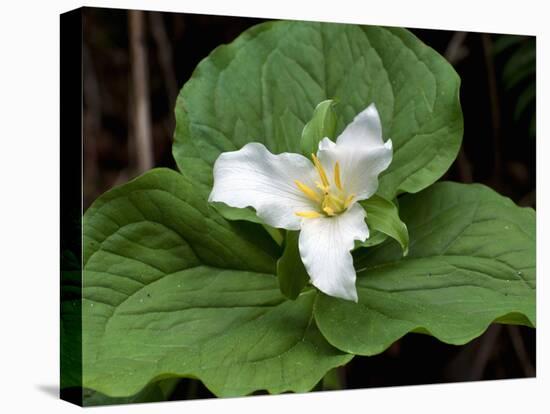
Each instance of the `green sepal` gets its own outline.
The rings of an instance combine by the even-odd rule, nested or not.
[[[335,137],[337,124],[337,117],[334,109],[335,101],[331,99],[320,102],[316,107],[311,119],[303,128],[300,144],[302,154],[308,157],[312,154],[316,154],[318,149],[318,145],[321,140],[326,137],[332,139]]]
[[[366,221],[370,231],[378,231],[396,240],[400,245],[403,251],[403,256],[408,255],[409,237],[407,226],[400,218],[397,206],[392,202],[378,195],[374,195],[368,199],[360,202],[366,212]]]
[[[283,254],[277,262],[277,275],[280,289],[283,295],[293,300],[296,299],[309,280],[309,276],[300,257],[298,242],[299,238],[299,231],[287,231],[284,244],[284,249]]]

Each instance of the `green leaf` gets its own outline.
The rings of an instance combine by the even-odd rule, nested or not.
[[[375,230],[369,229],[370,235],[368,239],[367,238],[364,242],[358,241],[356,239],[355,243],[354,250],[363,247],[369,247],[377,245],[382,243],[386,241],[388,237],[387,235],[379,231]]]
[[[296,299],[309,280],[309,276],[304,266],[300,256],[298,243],[299,235],[299,231],[287,231],[283,255],[277,262],[277,275],[281,292],[287,297],[291,299]]]
[[[134,396],[113,398],[92,390],[84,390],[83,395],[83,406],[97,406],[110,405],[131,404],[166,401],[170,396],[180,379],[170,378],[157,382],[151,383],[144,388]]]
[[[384,140],[391,138],[394,146],[393,162],[380,178],[380,194],[389,200],[403,192],[417,192],[436,181],[449,167],[457,155],[461,142],[463,127],[459,98],[459,77],[445,59],[405,29],[293,21],[278,21],[260,24],[246,31],[231,44],[218,47],[198,65],[192,76],[180,92],[175,109],[176,127],[173,155],[181,172],[208,191],[212,185],[212,166],[222,152],[238,150],[250,141],[261,142],[273,153],[289,152],[300,153],[301,133],[316,106],[329,98],[338,100],[339,116],[337,135],[361,111],[374,101],[381,116]]]
[[[229,206],[222,202],[210,202],[209,204],[221,215],[228,220],[233,221],[247,221],[259,224],[262,224],[262,222],[256,214],[255,210],[251,207],[241,208],[237,208]]]
[[[317,105],[311,119],[304,127],[302,132],[300,145],[302,154],[309,158],[313,154],[317,154],[319,142],[326,137],[335,140],[337,117],[332,106],[335,104],[333,100],[325,100]]]
[[[409,237],[407,227],[400,219],[397,207],[390,201],[378,195],[375,195],[370,198],[360,202],[366,212],[367,216],[366,220],[369,230],[376,230],[391,237],[399,243],[403,250],[403,254],[405,257],[408,253]]]
[[[281,230],[263,223],[261,219],[257,215],[255,211],[252,207],[240,208],[231,207],[222,202],[210,202],[210,205],[227,220],[236,221],[247,221],[253,223],[260,224],[278,245],[281,246],[283,242],[283,234]],[[251,225],[251,231],[255,231]]]
[[[196,194],[195,187],[186,179],[176,172],[168,169],[154,169],[124,186],[106,192],[87,210],[83,222],[85,227],[83,237],[85,270],[90,271],[90,260],[102,267],[115,264],[129,255],[135,263],[130,272],[137,280],[127,282],[132,286],[153,280],[162,272],[167,273],[182,269],[182,259],[191,264],[206,264],[217,267],[250,270],[275,274],[275,261],[279,255],[279,248],[266,234],[249,231],[225,220],[210,207],[205,199]],[[111,247],[121,247],[121,251],[111,251]],[[135,274],[137,265],[142,274]]]
[[[463,344],[482,334],[493,321],[535,326],[535,215],[532,209],[518,207],[510,200],[481,185],[469,185],[446,182],[437,184],[419,194],[406,196],[400,199],[400,212],[410,231],[410,252],[406,258],[401,258],[400,248],[395,244],[386,243],[363,251],[363,255],[355,259],[358,274],[357,285],[359,300],[358,304],[320,295],[315,305],[315,315],[319,328],[330,343],[347,352],[371,356],[383,351],[408,332],[419,332],[429,334],[444,342],[458,345]]]
[[[84,217],[84,261],[82,310],[83,326],[83,386],[111,397],[125,397],[134,395],[150,382],[177,377],[199,378],[217,396],[242,395],[264,389],[274,393],[289,391],[308,391],[331,369],[349,361],[353,357],[330,346],[317,329],[312,312],[316,291],[305,292],[295,301],[286,301],[279,291],[275,270],[279,249],[267,235],[249,231],[222,218],[181,174],[168,170],[152,170],[130,183],[105,193],[89,208]]]

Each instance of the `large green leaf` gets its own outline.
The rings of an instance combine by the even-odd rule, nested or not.
[[[442,341],[452,344],[463,344],[480,335],[494,321],[535,326],[535,215],[533,209],[519,208],[510,200],[481,185],[467,185],[447,182],[439,183],[416,195],[409,195],[400,199],[400,213],[410,232],[409,255],[404,259],[397,243],[385,243],[369,249],[355,261],[358,272],[357,286],[359,299],[358,304],[320,295],[315,305],[315,315],[319,328],[330,343],[347,352],[368,355],[380,353],[400,337],[411,331],[431,334]]]
[[[394,161],[381,177],[380,194],[391,200],[399,192],[416,192],[430,185],[446,171],[456,156],[462,137],[462,116],[458,98],[460,80],[454,70],[443,58],[405,29],[308,22],[279,21],[261,24],[246,31],[231,44],[218,47],[198,65],[192,77],[183,87],[176,104],[176,127],[173,154],[181,171],[209,191],[212,183],[212,165],[221,152],[238,150],[251,140],[263,143],[273,152],[300,152],[300,139],[303,127],[310,120],[317,105],[327,99],[338,99],[339,131],[373,101],[377,105],[382,121],[384,139],[392,138],[394,146]]]
[[[165,169],[150,171],[134,181],[103,194],[87,211],[84,218],[83,339],[83,386],[111,397],[123,397],[136,394],[149,382],[172,377],[200,378],[211,391],[220,396],[241,395],[264,389],[274,393],[286,391],[306,391],[312,388],[328,370],[345,363],[352,357],[330,346],[317,329],[312,313],[315,291],[304,293],[295,301],[285,301],[279,290],[274,271],[280,248],[265,234],[238,227],[222,218],[181,174]]]
[[[82,405],[87,407],[90,406],[116,405],[123,404],[135,404],[149,402],[158,402],[168,400],[178,383],[179,379],[175,378],[169,378],[160,381],[151,383],[145,387],[138,393],[134,395],[126,397],[109,397],[92,390],[84,390],[83,395],[83,401]]]

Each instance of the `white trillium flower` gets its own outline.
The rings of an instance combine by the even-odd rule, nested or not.
[[[388,167],[392,160],[392,141],[383,142],[380,118],[376,106],[372,104],[354,118],[334,143],[328,137],[320,141],[317,154],[312,154],[312,160],[295,153],[273,154],[261,143],[248,143],[241,150],[221,153],[214,165],[214,185],[209,198],[210,202],[221,202],[236,208],[253,207],[261,220],[270,226],[294,231],[299,230],[299,253],[313,285],[328,295],[357,302],[356,275],[351,254],[355,240],[364,241],[369,237],[365,211],[358,201],[368,199],[378,190],[378,175]]]

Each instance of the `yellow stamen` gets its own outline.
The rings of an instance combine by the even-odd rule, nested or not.
[[[315,211],[304,211],[300,212],[296,212],[295,215],[306,218],[317,218],[321,217],[321,214]]]
[[[320,161],[315,154],[311,154],[312,159],[316,169],[317,169],[319,175],[322,182],[323,186],[328,187],[330,186],[330,182],[329,182],[325,171]]]
[[[311,154],[312,161],[321,180],[314,183],[317,187],[309,186],[298,180],[294,180],[294,183],[307,198],[315,202],[318,210],[294,212],[297,216],[307,218],[334,217],[344,212],[352,203],[355,197],[355,194],[346,195],[342,184],[340,163],[338,161],[334,163],[333,170],[333,179],[334,185],[330,182],[325,169],[319,159],[315,154]]]
[[[340,178],[340,169],[339,162],[336,162],[334,168],[334,180],[337,187],[340,191],[344,191],[343,190]]]
[[[355,194],[350,194],[346,199],[344,203],[344,208],[347,209],[349,205],[350,205],[352,201],[355,196]]]
[[[344,208],[344,201],[340,198],[339,197],[334,195],[330,193],[324,196],[322,204],[322,208],[328,207],[334,212],[341,212]]]
[[[317,202],[321,202],[321,198],[319,194],[315,192],[315,191],[305,184],[301,182],[298,180],[294,180],[294,182],[299,189],[310,199],[313,201]]]
[[[324,186],[321,182],[316,182],[316,186],[322,191],[324,192],[322,193],[328,194],[329,192],[329,187]]]
[[[334,214],[335,214],[333,209],[327,206],[326,205],[323,209],[324,212],[329,216],[334,216]]]

